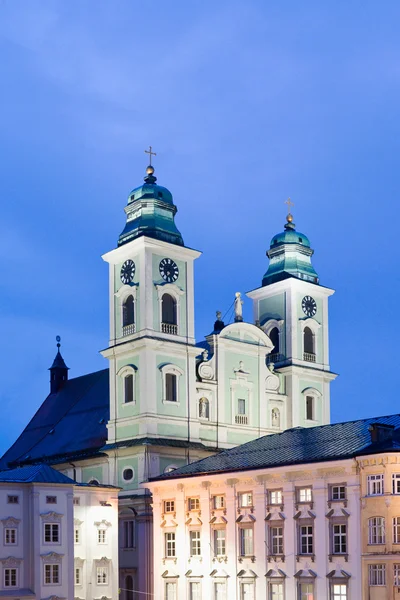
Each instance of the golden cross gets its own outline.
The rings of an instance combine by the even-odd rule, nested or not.
[[[285,204],[289,205],[288,206],[288,213],[289,215],[291,211],[290,207],[295,205],[294,204],[293,201],[292,203],[289,197],[287,201],[285,201]]]
[[[150,155],[150,161],[149,163],[151,167],[152,164],[152,156],[156,156],[156,153],[152,152],[152,146],[149,146],[149,150],[145,150],[144,152]]]

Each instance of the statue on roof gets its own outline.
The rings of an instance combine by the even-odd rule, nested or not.
[[[241,299],[241,293],[236,291],[234,305],[235,318],[235,322],[242,322],[243,320],[243,312],[242,305],[243,307],[243,302]]]

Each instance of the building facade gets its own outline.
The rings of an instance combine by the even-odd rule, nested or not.
[[[118,489],[75,484],[72,480],[46,465],[37,465],[0,472],[0,519],[2,527],[1,542],[1,573],[0,596],[7,599],[16,598],[82,600],[98,598],[113,600],[118,592]]]
[[[396,598],[400,562],[395,547],[400,541],[399,511],[400,477],[398,444],[377,445],[376,436],[390,429],[400,438],[400,415],[318,427],[311,430],[299,429],[265,437],[161,476],[146,484],[153,496],[154,530],[154,593],[157,598],[168,600],[198,600],[204,598],[215,600],[252,600],[263,598],[270,600],[368,600]]]
[[[51,368],[51,393],[20,437],[1,460],[4,466],[36,463],[45,460],[78,481],[115,485],[122,488],[119,497],[120,521],[120,588],[124,590],[131,586],[140,593],[151,594],[153,545],[151,495],[139,485],[150,478],[237,445],[293,427],[313,427],[330,422],[330,384],[336,375],[330,371],[329,354],[328,299],[334,290],[321,286],[311,261],[313,251],[307,236],[297,231],[289,213],[283,232],[273,237],[268,251],[269,265],[259,287],[248,294],[253,304],[253,322],[243,322],[241,295],[235,294],[235,322],[224,324],[219,312],[211,333],[202,341],[196,343],[194,305],[194,267],[201,253],[186,245],[175,223],[176,208],[170,191],[157,183],[153,166],[148,166],[144,183],[129,193],[126,209],[126,223],[115,248],[102,256],[109,267],[109,343],[102,353],[109,363],[109,369],[70,380],[67,367],[59,351]],[[126,523],[134,520],[135,535],[129,535]],[[42,426],[45,413],[48,432],[44,436]]]

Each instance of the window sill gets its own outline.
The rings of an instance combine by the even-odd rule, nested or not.
[[[243,562],[243,560],[247,559],[251,559],[251,562],[256,562],[256,556],[252,555],[240,555],[238,559],[239,562]]]
[[[305,558],[311,559],[312,562],[316,561],[315,560],[315,555],[313,554],[299,554],[297,555],[296,556],[296,561],[299,562],[302,558],[306,559]]]
[[[345,560],[345,562],[348,562],[349,555],[344,553],[334,553],[329,555],[328,556],[329,562],[332,562],[338,558],[341,558]]]
[[[178,401],[172,401],[163,399],[163,401],[162,399],[163,404],[172,405],[180,406],[180,402]]]
[[[124,402],[123,401],[122,406],[126,406],[135,405],[136,403],[136,401],[127,401],[129,402]]]
[[[274,555],[271,555],[267,556],[267,561],[270,562],[285,562],[285,555],[283,554],[278,554]]]

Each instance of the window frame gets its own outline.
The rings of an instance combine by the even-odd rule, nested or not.
[[[7,497],[7,503],[10,504],[19,504],[19,495],[13,494],[8,494]]]
[[[61,579],[61,563],[44,563],[43,568],[44,577],[43,581],[43,585],[48,586],[56,585],[60,585],[62,580]],[[47,570],[50,577],[50,581],[47,581]],[[55,579],[55,573],[57,574]]]
[[[168,532],[164,532],[164,558],[167,559],[172,559],[176,558],[176,532],[174,531],[166,531]],[[172,537],[169,539],[168,535]]]
[[[251,491],[247,491],[245,492],[239,492],[238,495],[238,504],[239,508],[254,508],[254,503],[253,492]],[[252,498],[250,502],[246,501],[246,503],[243,503],[243,500],[246,495],[248,498]]]
[[[104,586],[109,585],[109,566],[107,565],[96,565],[96,584]],[[103,580],[105,575],[105,581],[101,581],[102,578]]]
[[[368,565],[368,582],[369,586],[378,587],[382,587],[386,586],[386,564],[382,563],[374,563]],[[381,583],[376,582],[375,584],[371,579],[380,580]]]
[[[285,582],[282,578],[278,580],[272,580],[268,581],[267,588],[267,596],[268,600],[284,600],[285,598]],[[283,589],[280,592],[278,589],[278,594],[274,593],[273,586],[279,586]],[[275,578],[273,579],[277,579],[279,578]]]
[[[315,556],[315,543],[314,539],[315,529],[313,521],[303,520],[298,523],[298,556]],[[303,553],[303,540],[306,540],[307,551]],[[311,528],[311,532],[309,531],[303,532],[302,529],[304,528]],[[310,544],[309,540],[311,539],[311,553],[309,550]]]
[[[61,545],[61,523],[55,522],[43,521],[43,545]],[[46,540],[46,530],[48,527],[50,534],[50,540]],[[57,531],[57,540],[54,540],[54,531]]]
[[[184,371],[179,367],[173,364],[169,363],[162,366],[160,369],[162,380],[162,400],[163,404],[178,406],[180,405],[180,384],[181,378],[184,374]],[[167,399],[167,375],[174,375],[176,379],[176,400],[171,400]]]
[[[215,527],[213,530],[213,542],[214,546],[213,548],[214,552],[214,556],[219,557],[223,557],[227,556],[226,549],[226,534],[227,532],[226,527]],[[219,539],[219,535],[221,532],[224,534],[222,539]],[[223,548],[224,551],[222,552],[218,551]]]
[[[334,483],[329,485],[329,502],[343,502],[347,501],[347,485],[344,483]],[[344,490],[344,497],[339,497],[335,498],[334,495],[334,490],[337,489],[339,490],[343,488]]]
[[[331,551],[331,555],[336,556],[348,556],[348,524],[347,520],[339,519],[341,520],[332,520],[330,523],[330,531]],[[345,531],[334,532],[336,527],[345,527]],[[339,539],[338,548],[339,546],[339,551],[336,551],[336,540]],[[344,543],[342,542],[344,537]]]
[[[273,556],[275,557],[280,556],[284,556],[284,522],[280,520],[276,520],[274,521],[268,521],[268,535],[269,553],[269,557]],[[280,530],[280,533],[277,532]],[[274,549],[274,545],[276,546]]]
[[[175,499],[168,499],[163,501],[163,513],[167,514],[168,513],[174,513],[176,512],[175,507]],[[168,504],[172,505],[168,507]]]
[[[14,546],[18,545],[18,528],[16,527],[11,527],[5,526],[4,529],[4,545],[7,546]],[[7,543],[7,532],[13,532],[14,537],[14,541],[8,541]]]
[[[221,510],[221,509],[225,510],[226,508],[226,498],[225,494],[217,494],[212,496],[212,506],[213,510]],[[218,498],[222,501],[220,505],[221,506],[217,506],[218,502],[217,500]]]
[[[19,587],[19,580],[18,582],[19,576],[19,568],[14,566],[15,567],[10,567],[6,566],[3,570],[3,585],[6,590],[9,589],[15,589]],[[7,576],[7,571],[8,573],[9,581],[9,585],[6,584]],[[13,579],[13,573],[15,576],[15,582],[14,586],[12,583]]]
[[[123,535],[122,540],[123,546],[121,547],[125,550],[133,550],[136,546],[136,538],[135,540],[136,532],[135,521],[132,517],[131,519],[125,517],[122,521]]]
[[[379,496],[384,495],[384,473],[379,473],[375,474],[367,474],[367,496]],[[380,490],[379,492],[375,492],[378,487]]]
[[[346,580],[343,581],[338,578],[330,582],[330,590],[329,588],[330,596],[330,600],[348,600],[349,596],[349,590],[348,581]],[[336,586],[345,587],[345,596],[343,596],[342,591],[343,590],[340,590],[339,595],[335,593],[335,588]]]
[[[284,506],[283,489],[281,488],[276,488],[278,489],[273,489],[267,490],[267,506]],[[280,494],[280,500],[278,501],[274,501],[273,499],[273,495],[276,494]]]
[[[191,496],[187,498],[187,508],[188,512],[199,511],[201,510],[200,497],[196,496]],[[194,503],[194,506],[192,506],[192,503]]]
[[[313,487],[308,485],[304,486],[302,486],[296,487],[296,504],[313,504]],[[306,492],[309,491],[310,493],[310,498],[308,498],[308,494],[305,494],[305,499],[301,499],[302,492]]]
[[[254,550],[255,546],[254,541],[254,528],[253,524],[242,524],[244,525],[239,524],[238,531],[239,529],[239,555],[241,558],[250,557],[254,557]],[[249,539],[246,538],[245,532],[250,532]],[[245,547],[250,544],[251,548]]]
[[[189,531],[189,556],[192,558],[197,558],[201,557],[201,529],[194,529]]]
[[[385,517],[379,516],[375,516],[368,519],[368,545],[382,545],[386,543],[386,524]]]

